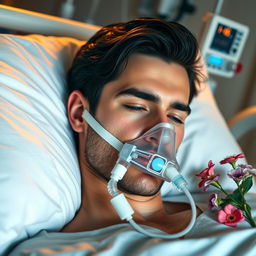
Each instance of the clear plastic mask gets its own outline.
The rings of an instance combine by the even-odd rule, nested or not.
[[[170,180],[169,175],[173,168],[176,170],[180,169],[176,159],[176,154],[175,139],[176,135],[175,132],[175,128],[172,124],[168,123],[159,123],[137,139],[125,143],[124,147],[127,145],[132,145],[133,149],[130,155],[130,163],[137,167],[144,172],[151,174],[155,176],[160,177],[168,181]]]

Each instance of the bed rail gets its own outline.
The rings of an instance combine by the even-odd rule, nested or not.
[[[228,121],[228,125],[232,133],[237,140],[239,139],[245,134],[250,131],[254,129],[256,129],[256,105],[254,106],[250,106],[243,110],[238,113]]]
[[[82,40],[86,40],[92,36],[96,31],[100,29],[100,26],[98,26],[72,20],[62,18],[50,15],[43,14],[18,8],[11,7],[4,5],[0,5],[0,27],[17,31],[23,31],[29,33],[43,34],[48,35],[63,36],[67,36],[76,38]]]

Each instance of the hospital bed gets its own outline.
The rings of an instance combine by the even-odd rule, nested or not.
[[[65,89],[65,75],[77,50],[92,35],[97,31],[100,27],[74,21],[0,5],[0,27],[9,30],[22,32],[24,35],[2,34],[0,38],[0,197],[0,255],[9,254],[12,249],[35,235],[42,230],[56,232],[73,218],[80,205],[80,176],[73,138],[66,116],[65,103],[66,96]],[[37,243],[42,244],[42,248],[27,250],[25,255],[46,255],[50,254],[81,255],[91,255],[91,253],[102,255],[216,255],[256,255],[256,231],[245,225],[235,230],[222,225],[217,225],[215,220],[202,227],[202,233],[182,240],[164,241],[146,238],[125,227],[124,233],[113,230],[112,236],[101,237],[106,243],[104,249],[98,248],[95,244],[100,244],[101,239],[90,243],[82,241],[73,243],[68,234],[63,234],[62,245],[57,250],[53,249],[51,239],[44,246],[39,236]],[[241,151],[222,116],[207,84],[203,84],[200,94],[193,101],[191,105],[192,111],[186,122],[185,137],[177,156],[183,174],[189,184],[189,188],[198,203],[204,205],[207,199],[206,194],[202,194],[197,186],[198,181],[194,174],[205,168],[209,159],[216,163],[216,171],[228,168],[217,163],[227,156],[240,153]],[[161,192],[166,200],[184,201],[184,195],[165,183]],[[129,241],[121,248],[116,247],[118,237],[129,237],[130,232],[134,232],[131,237],[138,239],[128,247]],[[234,185],[228,178],[222,177],[226,189],[234,189]],[[207,234],[208,224],[212,227],[212,232]],[[115,251],[108,252],[109,248],[115,247]],[[11,255],[19,255],[17,250]]]
[[[236,115],[229,120],[228,121],[228,125],[230,128],[232,133],[235,137],[237,140],[247,133],[248,132],[256,129],[256,106],[250,106],[236,114]]]

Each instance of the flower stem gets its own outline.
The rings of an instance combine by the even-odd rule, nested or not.
[[[230,166],[231,165],[233,169],[236,169],[236,161],[232,162],[230,162]]]
[[[242,198],[242,205],[241,209],[244,213],[246,221],[252,226],[250,227],[256,227],[256,224],[253,218],[252,217],[250,208],[246,201],[245,197],[244,199],[244,193],[243,195],[240,185],[239,187],[239,183],[240,182],[236,181],[238,188],[240,194]]]
[[[218,181],[215,181],[211,183],[211,185],[219,189],[226,195],[228,195],[228,193],[223,189],[221,185]]]
[[[250,209],[249,210],[248,205],[245,201],[244,207],[244,211],[246,220],[251,226],[252,227],[256,227],[256,224],[253,218],[252,217]]]

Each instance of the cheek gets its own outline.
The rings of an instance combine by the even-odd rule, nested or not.
[[[181,129],[177,129],[176,132],[176,149],[178,149],[183,139],[184,135],[184,128],[179,128]]]
[[[140,134],[142,129],[143,129],[143,126],[139,120],[131,116],[130,117],[124,116],[121,114],[117,114],[113,115],[108,115],[99,119],[104,127],[112,134],[116,137],[123,142],[131,140],[135,138]]]

